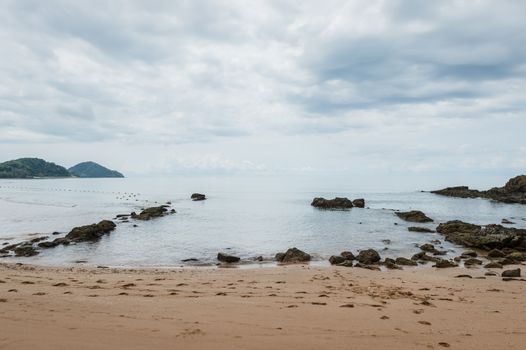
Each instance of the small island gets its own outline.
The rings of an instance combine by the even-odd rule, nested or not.
[[[15,179],[57,178],[66,178],[70,177],[87,178],[124,178],[123,174],[117,171],[109,169],[94,162],[90,161],[77,164],[69,169],[51,162],[38,158],[19,158],[21,159],[12,160],[0,163],[0,178]]]

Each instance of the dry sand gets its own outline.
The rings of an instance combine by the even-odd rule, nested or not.
[[[408,268],[402,271],[372,271],[358,268],[293,266],[247,269],[203,269],[139,270],[35,267],[26,265],[0,264],[0,349],[278,349],[439,349],[447,347],[458,349],[526,349],[526,282],[520,280],[507,282],[496,276],[484,276],[486,269],[459,269]],[[469,274],[474,278],[455,278],[460,274]]]

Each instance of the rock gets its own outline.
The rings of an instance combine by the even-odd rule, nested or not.
[[[479,255],[474,251],[466,251],[462,253],[462,256],[469,257],[476,257]]]
[[[297,263],[310,261],[311,257],[310,255],[294,247],[289,249],[284,253],[280,253],[276,254],[276,260],[283,263]]]
[[[219,252],[217,256],[217,260],[227,263],[235,263],[240,261],[240,259],[239,257],[223,253]]]
[[[31,243],[36,243],[40,242],[49,238],[49,236],[40,236],[42,237],[37,237],[30,240]]]
[[[424,244],[419,247],[422,251],[428,252],[432,252],[431,253],[437,250],[435,248],[432,244]]]
[[[458,264],[449,260],[443,259],[439,259],[433,267],[439,268],[443,268],[458,267]]]
[[[313,199],[311,205],[317,208],[326,209],[349,209],[353,207],[352,201],[347,198],[337,197],[333,199],[327,199],[319,197]]]
[[[484,227],[456,220],[440,224],[437,228],[437,231],[445,236],[448,241],[464,246],[486,250],[509,248],[520,250],[526,250],[526,229],[507,228],[501,225],[497,225],[493,224],[484,226]]]
[[[423,227],[419,227],[411,226],[413,227],[408,227],[408,231],[413,232],[431,233],[436,232],[428,228]]]
[[[399,257],[395,259],[395,263],[398,265],[411,266],[417,266],[417,262],[413,260],[405,258],[406,257]]]
[[[466,198],[478,198],[476,197],[484,198],[506,203],[513,203],[526,204],[526,175],[520,175],[509,180],[504,187],[495,188],[485,191],[474,190],[470,189],[466,186],[450,187],[441,190],[433,191],[431,192],[433,193],[446,196]]]
[[[499,260],[498,259],[498,264],[499,263],[503,265],[510,265],[517,264],[517,260],[516,262],[515,260],[505,257],[503,258]]]
[[[502,272],[501,277],[509,277],[513,278],[514,277],[521,277],[521,269],[519,268],[511,270],[506,270]]]
[[[365,264],[359,262],[355,264],[354,267],[357,267],[371,270],[375,270],[380,271],[380,268],[378,266]]]
[[[467,266],[482,265],[483,262],[480,260],[475,258],[471,258],[464,261],[464,265]]]
[[[379,254],[376,250],[372,249],[368,249],[366,250],[360,251],[357,257],[357,259],[360,263],[370,265],[368,264],[373,264],[378,262],[382,259],[381,258]]]
[[[332,266],[333,265],[341,264],[341,263],[345,262],[346,259],[345,258],[341,256],[334,255],[329,258],[329,261]]]
[[[191,196],[191,199],[194,201],[202,201],[207,199],[205,194],[195,193],[194,192]]]
[[[350,260],[345,260],[343,263],[339,264],[338,265],[338,266],[349,267],[353,267],[353,262]]]
[[[402,269],[401,267],[397,265],[394,259],[389,258],[385,258],[383,264],[385,266],[389,269]]]
[[[502,219],[501,222],[503,224],[514,224],[516,223],[509,220],[505,219]]]
[[[107,220],[103,220],[97,224],[95,224],[78,227],[73,228],[65,237],[68,241],[76,242],[93,241],[100,239],[103,235],[108,233],[114,230],[116,226],[112,221]]]
[[[13,250],[16,257],[29,257],[34,256],[39,254],[39,252],[35,250],[35,248],[31,245],[20,245]]]
[[[519,262],[526,261],[526,253],[522,252],[514,252],[506,255],[506,258]]]
[[[167,211],[168,211],[166,207],[163,205],[164,206],[160,206],[147,208],[143,210],[137,215],[135,212],[131,213],[131,217],[134,219],[141,220],[146,220],[144,221],[150,220],[150,219],[164,216]]]
[[[340,255],[347,260],[355,260],[355,257],[353,253],[349,251],[342,251]]]
[[[503,265],[497,262],[490,262],[483,266],[486,268],[503,268]]]
[[[426,252],[422,251],[412,256],[411,260],[422,261],[427,261],[436,262],[442,260],[439,258],[432,257],[427,255]]]
[[[415,210],[407,212],[395,212],[396,215],[400,218],[406,221],[413,222],[425,223],[426,222],[432,222],[433,220],[425,215],[423,212]]]
[[[354,207],[363,208],[365,207],[365,200],[362,198],[358,199],[356,199],[352,201],[352,204]]]
[[[487,256],[491,258],[497,258],[504,257],[505,255],[503,252],[497,249],[493,249],[488,252]]]

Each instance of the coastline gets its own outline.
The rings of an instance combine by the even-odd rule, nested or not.
[[[235,268],[133,268],[49,267],[0,263],[0,327],[3,331],[0,340],[0,349],[51,349],[75,347],[83,349],[142,349],[146,348],[169,349],[235,348],[252,349],[265,349],[276,346],[310,349],[319,348],[344,349],[359,347],[382,349],[404,348],[411,349],[452,347],[465,349],[500,348],[518,349],[526,343],[526,333],[522,326],[526,320],[526,299],[522,297],[526,291],[524,280],[503,281],[500,276],[485,276],[486,268],[433,269],[433,274],[422,268],[382,271],[331,266],[289,265],[253,269]],[[469,274],[472,278],[454,277]]]

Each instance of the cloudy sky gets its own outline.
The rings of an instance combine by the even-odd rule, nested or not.
[[[252,1],[49,1],[0,0],[0,161],[33,155],[68,166],[90,159],[135,176],[151,174],[215,174],[311,176],[328,179],[336,178],[362,182],[382,181],[396,187],[425,186],[435,187],[444,184],[497,185],[509,177],[526,172],[526,1],[520,1]]]

